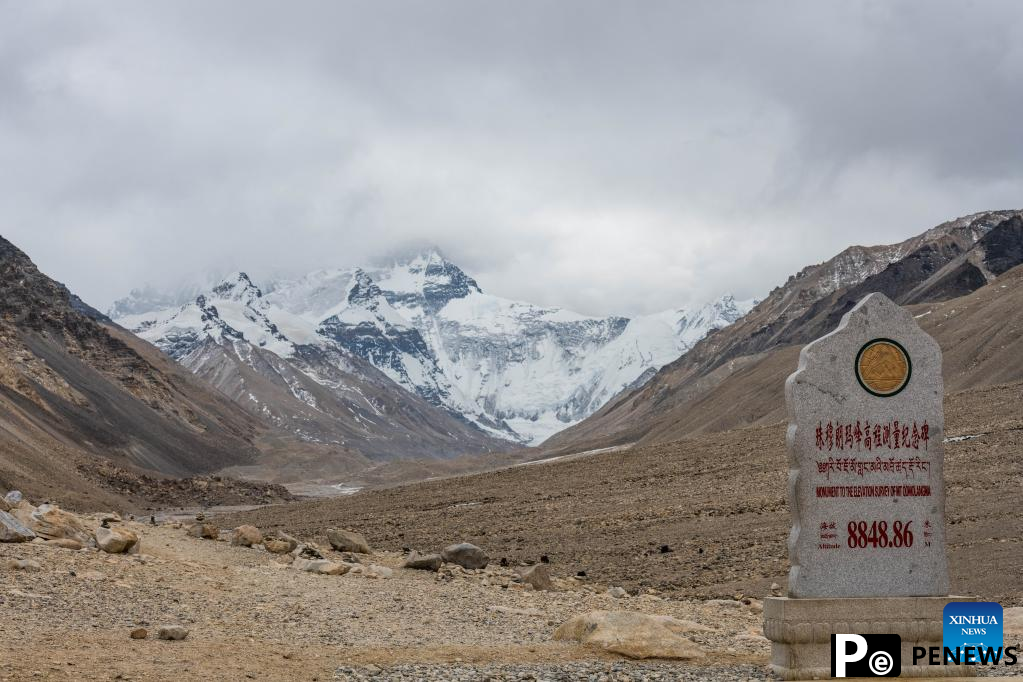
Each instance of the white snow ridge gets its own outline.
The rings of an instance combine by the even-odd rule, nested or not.
[[[730,295],[701,307],[676,309],[639,317],[589,317],[558,308],[546,308],[484,293],[474,280],[434,249],[381,266],[347,270],[318,270],[298,279],[273,281],[262,291],[243,273],[236,273],[183,305],[164,306],[174,298],[149,291],[115,303],[110,314],[119,323],[179,360],[206,343],[233,344],[242,341],[288,359],[302,346],[331,350],[331,358],[358,357],[372,364],[398,385],[463,418],[492,435],[532,446],[590,415],[623,389],[643,384],[660,367],[678,358],[709,332],[733,323],[751,309],[756,301],[736,301]],[[314,372],[309,377],[322,383]]]

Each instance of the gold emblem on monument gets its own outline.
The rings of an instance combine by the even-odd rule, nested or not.
[[[856,372],[858,380],[867,391],[878,396],[885,397],[894,395],[902,390],[908,382],[911,374],[911,363],[908,355],[904,348],[896,342],[888,339],[876,339],[863,346],[856,358]]]

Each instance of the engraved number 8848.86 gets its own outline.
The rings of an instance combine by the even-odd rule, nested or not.
[[[912,521],[904,522],[897,520],[889,527],[888,521],[872,521],[868,526],[868,521],[850,521],[847,528],[848,532],[847,544],[849,548],[865,548],[869,546],[875,548],[894,548],[909,547],[913,545]]]

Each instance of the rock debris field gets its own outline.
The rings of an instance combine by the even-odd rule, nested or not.
[[[283,533],[265,539],[256,528],[222,531],[209,522],[152,524],[116,519],[116,515],[77,516],[51,506],[34,508],[25,501],[5,519],[26,519],[23,528],[42,528],[50,537],[0,543],[0,636],[4,643],[0,680],[364,680],[588,680],[765,679],[769,645],[760,633],[760,604],[756,601],[680,601],[653,594],[630,595],[577,577],[552,575],[546,565],[463,568],[455,561],[477,566],[487,554],[477,547],[424,548],[413,563],[427,568],[405,568],[406,554],[373,550],[358,533],[332,532],[332,545],[307,545]],[[70,539],[83,531],[118,539],[103,550],[87,537]],[[592,642],[578,642],[571,629],[595,633]],[[628,657],[652,654],[677,658],[640,660]],[[50,525],[41,527],[39,509],[49,513]],[[445,559],[426,561],[434,551]]]
[[[484,549],[467,543],[422,548],[415,554],[373,550],[371,540],[352,530],[329,529],[329,543],[312,544],[278,530],[266,535],[253,525],[223,530],[210,521],[141,523],[111,515],[78,516],[48,504],[37,507],[15,497],[0,514],[0,596],[1,680],[593,680],[771,680],[767,665],[770,645],[761,633],[762,603],[754,599],[683,600],[648,590],[628,592],[619,586],[597,584],[584,576],[558,575],[547,564],[503,565],[490,561]],[[1023,616],[1015,612],[1006,630],[1021,629]]]

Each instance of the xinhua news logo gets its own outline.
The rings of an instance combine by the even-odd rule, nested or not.
[[[953,659],[952,653],[958,649],[962,651],[962,657],[967,664],[988,663],[986,654],[990,651],[1001,652],[1004,645],[1003,624],[1003,607],[995,602],[950,602],[943,609],[943,644],[946,662]]]
[[[852,677],[899,677],[901,670],[901,636],[894,634],[831,634],[831,676],[835,678]]]

